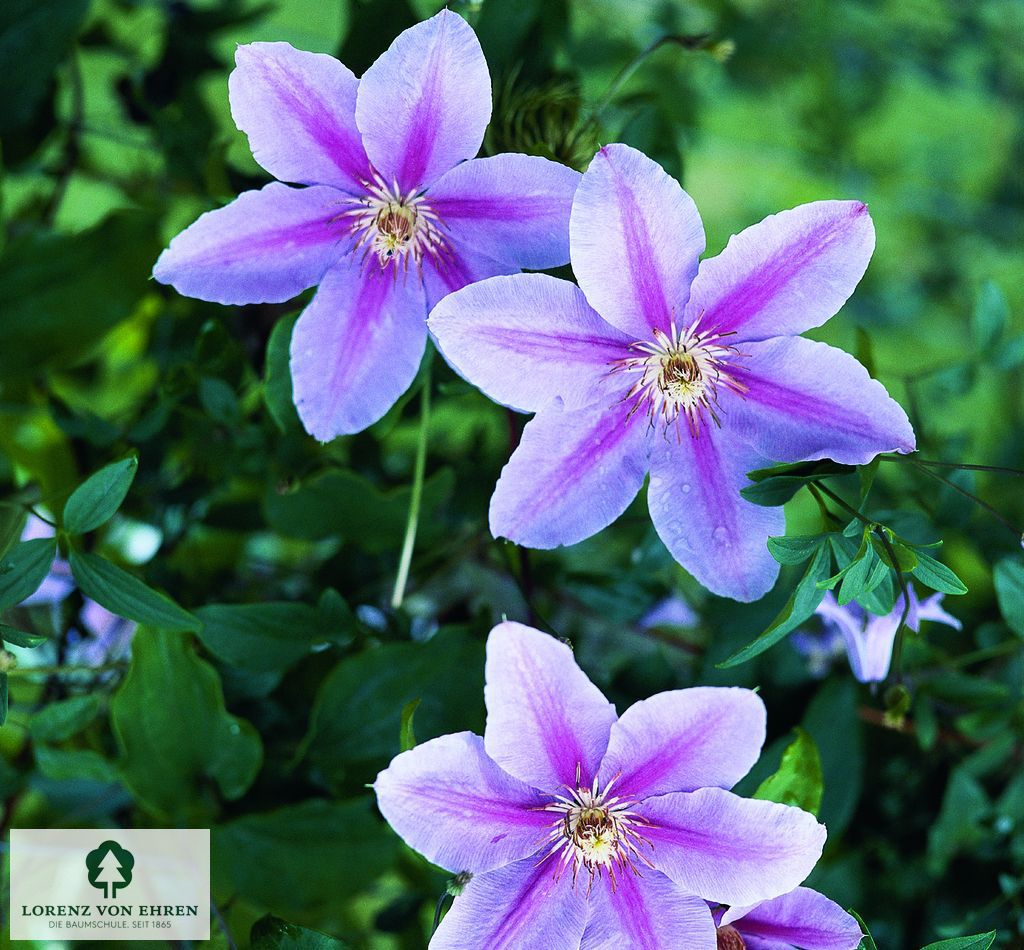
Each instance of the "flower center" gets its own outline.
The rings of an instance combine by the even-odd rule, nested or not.
[[[720,386],[742,396],[748,388],[729,373],[729,360],[740,355],[735,348],[720,342],[727,334],[698,331],[699,318],[688,328],[680,333],[672,323],[670,335],[655,328],[653,341],[639,341],[630,345],[630,349],[639,355],[614,361],[610,373],[630,373],[633,384],[622,401],[633,400],[629,416],[642,409],[646,410],[652,427],[662,421],[667,429],[684,417],[691,436],[696,437],[707,417],[720,426],[718,392]]]
[[[576,787],[567,789],[567,795],[559,795],[544,809],[559,814],[547,838],[548,850],[542,860],[558,855],[555,873],[556,880],[566,868],[571,868],[574,885],[581,867],[589,873],[591,887],[595,878],[607,873],[614,889],[616,885],[616,873],[628,871],[639,874],[635,861],[654,867],[641,849],[654,847],[637,829],[646,827],[646,822],[631,811],[633,804],[610,794],[614,779],[600,791],[596,779],[591,787],[580,787],[580,771],[578,766]]]
[[[365,182],[366,195],[349,200],[353,206],[339,216],[348,219],[352,235],[356,238],[355,249],[363,248],[363,261],[374,255],[382,270],[392,266],[396,271],[400,265],[407,270],[410,258],[419,268],[425,256],[441,257],[447,250],[446,238],[441,231],[442,223],[437,215],[428,205],[423,194],[413,190],[403,195],[395,182],[389,187],[378,174],[372,182]]]
[[[733,927],[728,925],[717,929],[717,950],[746,950],[746,945],[742,935]]]

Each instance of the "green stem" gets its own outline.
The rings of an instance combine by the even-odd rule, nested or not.
[[[431,355],[425,371],[421,394],[421,416],[407,524],[391,602],[392,608],[397,609],[401,607],[404,600],[417,532],[424,483],[430,414],[431,382]]]
[[[69,664],[27,667],[18,666],[6,671],[6,675],[10,677],[26,677],[34,675],[44,675],[48,676],[69,673],[85,672],[96,673],[114,670],[125,670],[129,665],[127,661],[117,661],[99,665],[79,664]]]
[[[911,464],[971,471],[980,471],[1024,477],[1024,471],[1008,467],[938,461],[908,456],[892,455],[881,455],[877,457],[882,461],[909,463]]]
[[[1012,524],[999,512],[991,505],[955,483],[949,479],[933,471],[919,462],[915,462],[915,466],[920,471],[948,486],[986,510],[1020,540],[1024,539],[1024,532],[1022,532]]]
[[[851,515],[867,526],[874,527],[875,523],[866,517],[846,502],[837,494],[823,484],[817,483],[816,486],[818,490]]]

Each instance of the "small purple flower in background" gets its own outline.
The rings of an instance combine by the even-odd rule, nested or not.
[[[129,658],[131,654],[131,644],[137,626],[134,622],[116,615],[89,598],[84,598],[78,619],[80,624],[68,632],[64,661],[68,664],[97,667],[112,661]],[[56,612],[62,603],[76,587],[68,562],[59,556],[54,561],[50,571],[38,589],[18,606],[35,607],[47,606]],[[52,537],[55,529],[36,516],[30,514],[20,540],[24,541]],[[39,653],[35,650],[27,650],[20,655],[31,662]]]
[[[856,950],[863,937],[861,928],[853,917],[832,901],[816,891],[800,886],[790,893],[754,906],[714,910],[719,950],[835,950]]]
[[[672,594],[659,602],[644,614],[637,623],[639,627],[646,630],[663,626],[686,628],[696,626],[699,622],[699,617],[686,600],[678,594]]]
[[[568,261],[568,216],[579,173],[543,158],[512,154],[476,159],[491,112],[490,78],[479,42],[468,23],[447,10],[403,32],[360,79],[331,56],[300,51],[283,42],[240,45],[229,83],[232,116],[248,137],[255,159],[276,178],[309,187],[292,188],[277,181],[202,216],[172,241],[155,266],[153,276],[188,296],[228,304],[286,301],[314,284],[320,287],[295,327],[290,349],[295,404],[306,429],[321,441],[362,430],[382,417],[412,382],[424,352],[428,309],[448,293],[483,277],[562,265]]]
[[[904,611],[904,600],[901,594],[890,614],[881,616],[870,614],[855,602],[840,607],[831,591],[827,591],[816,611],[824,620],[826,627],[837,631],[844,639],[850,665],[855,677],[862,682],[881,682],[888,675],[895,638]],[[924,601],[920,601],[912,584],[908,582],[907,589],[910,602],[906,623],[911,630],[918,632],[921,619],[939,622],[958,630],[962,628],[962,623],[941,607],[944,594],[936,593]]]
[[[485,695],[487,722],[483,739],[468,732],[436,738],[396,757],[374,784],[381,812],[406,843],[445,869],[473,874],[430,942],[431,950],[493,950],[528,947],[549,950],[678,950],[716,950],[715,924],[706,901],[747,906],[788,893],[804,879],[821,855],[826,830],[810,815],[794,807],[739,797],[728,791],[756,762],[765,736],[765,708],[757,694],[740,688],[694,688],[662,693],[631,707],[621,717],[576,664],[570,649],[554,638],[516,622],[496,626],[488,639]]]
[[[796,630],[789,638],[793,648],[806,659],[808,672],[815,680],[827,676],[835,662],[846,655],[846,642],[842,634],[832,625],[826,625],[823,631]]]
[[[821,201],[773,215],[731,239],[723,254],[697,264],[705,243],[702,222],[690,197],[655,162],[626,145],[611,145],[599,150],[576,191],[570,223],[571,260],[579,286],[543,275],[494,277],[455,293],[436,306],[428,323],[446,358],[459,372],[499,403],[535,414],[497,484],[490,508],[491,533],[533,548],[548,548],[579,542],[606,527],[626,509],[651,471],[648,502],[655,528],[675,558],[710,591],[748,602],[770,590],[780,569],[766,548],[767,537],[784,533],[783,510],[749,504],[740,495],[748,471],[776,462],[831,458],[847,464],[864,464],[883,451],[912,452],[916,439],[905,413],[851,355],[794,335],[825,323],[849,297],[866,269],[875,241],[866,206],[856,201]]]

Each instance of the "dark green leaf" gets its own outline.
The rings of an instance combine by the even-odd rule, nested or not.
[[[1024,638],[1024,565],[1019,558],[1013,557],[1001,560],[996,566],[994,573],[994,583],[1000,611],[1008,626],[1019,636]]]
[[[230,427],[238,424],[241,417],[239,407],[238,398],[233,388],[223,380],[213,377],[204,376],[200,379],[198,388],[200,403],[209,417],[217,422]]]
[[[393,864],[398,841],[376,814],[371,798],[364,796],[352,801],[309,800],[269,812],[248,815],[212,830],[213,873],[238,895],[283,917],[307,918],[336,908],[339,894],[350,895],[371,886],[374,880]]]
[[[827,576],[831,559],[828,547],[823,545],[818,550],[790,598],[768,628],[752,642],[717,665],[718,668],[727,668],[741,664],[757,656],[777,643],[812,615],[824,596],[817,584]]]
[[[985,791],[975,778],[962,768],[957,768],[952,773],[946,788],[941,809],[937,820],[932,822],[928,834],[927,862],[930,872],[936,875],[942,874],[950,862],[962,851],[976,846],[983,835],[982,823],[988,815],[991,807]]]
[[[70,534],[81,534],[91,531],[105,523],[114,515],[125,499],[137,472],[138,460],[133,456],[106,466],[95,473],[78,486],[68,499],[63,509],[63,526]]]
[[[38,589],[50,570],[57,550],[57,543],[55,538],[43,538],[22,542],[15,546],[0,564],[0,610],[17,605],[30,596]]]
[[[346,944],[326,934],[286,922],[278,918],[268,915],[256,921],[250,932],[250,945],[253,950],[346,950]]]
[[[988,950],[994,942],[997,935],[996,930],[985,934],[952,938],[929,944],[921,950]]]
[[[111,702],[111,720],[121,753],[118,764],[123,779],[137,797],[159,816],[182,819],[193,805],[208,778],[214,780],[225,798],[234,799],[243,795],[258,773],[262,757],[260,738],[250,724],[226,712],[220,681],[213,667],[196,656],[187,636],[143,628],[134,636],[132,666]]]
[[[56,781],[66,781],[76,779],[82,779],[105,784],[113,784],[119,781],[118,773],[113,764],[93,750],[74,750],[56,749],[40,744],[34,746],[37,767],[43,775]]]
[[[786,565],[802,563],[812,556],[824,542],[826,535],[820,535],[801,536],[769,537],[767,544],[769,551],[778,563]]]
[[[915,578],[934,590],[953,595],[961,595],[967,593],[967,588],[952,570],[927,554],[917,550],[917,563],[912,572]]]
[[[421,701],[418,697],[406,704],[402,710],[400,728],[400,747],[401,751],[408,751],[415,747],[417,743],[415,736],[413,725],[414,714]]]
[[[275,323],[267,344],[263,397],[269,413],[279,429],[283,432],[298,429],[301,425],[294,406],[292,381],[290,370],[290,342],[297,315],[292,314],[282,317]]]
[[[37,634],[20,630],[5,624],[0,624],[0,642],[6,642],[24,648],[35,648],[46,642],[48,637]]]
[[[1007,300],[998,285],[991,281],[985,281],[977,295],[971,321],[971,330],[975,346],[983,353],[992,350],[1002,337],[1008,324],[1010,314]]]
[[[819,812],[823,791],[823,776],[819,753],[815,742],[805,730],[796,728],[796,739],[785,748],[779,769],[758,787],[753,796],[755,798],[796,806],[815,815]]]
[[[91,694],[53,702],[36,712],[28,724],[32,738],[38,742],[61,742],[70,738],[85,728],[96,719],[102,708],[102,701],[99,695]]]
[[[858,913],[850,909],[850,912],[860,926],[864,935],[858,950],[878,950],[877,946],[865,922]]]
[[[230,664],[259,672],[266,672],[285,669],[310,652],[313,646],[330,642],[346,643],[351,635],[351,627],[333,627],[327,622],[323,611],[305,604],[286,602],[267,602],[254,604],[228,605],[210,605],[195,611],[202,624],[198,632],[205,646],[219,658]]]
[[[165,595],[154,590],[133,575],[103,558],[93,554],[72,550],[70,554],[71,569],[76,582],[84,593],[115,614],[158,629],[197,631],[200,625],[199,619],[176,604]]]
[[[873,550],[866,542],[862,547],[862,552],[850,565],[842,580],[837,597],[837,601],[841,606],[849,603],[863,593],[871,570],[876,562]]]

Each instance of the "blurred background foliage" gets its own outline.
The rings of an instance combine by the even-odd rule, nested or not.
[[[262,38],[335,54],[360,74],[403,28],[439,9],[437,0],[5,0],[0,11],[0,216],[0,538],[8,579],[0,578],[11,712],[0,734],[2,826],[212,826],[216,946],[248,945],[251,926],[267,913],[332,934],[350,948],[422,949],[447,879],[403,846],[380,820],[366,786],[408,738],[483,727],[483,638],[501,616],[532,621],[573,639],[582,666],[620,704],[693,683],[759,686],[769,708],[770,746],[745,791],[774,770],[795,726],[804,727],[820,749],[829,847],[811,883],[866,917],[880,948],[915,948],[943,936],[998,929],[997,947],[1021,947],[1024,930],[1024,587],[1021,481],[988,473],[949,471],[950,488],[905,465],[882,464],[868,508],[919,541],[935,540],[971,592],[945,601],[964,631],[928,625],[907,643],[904,667],[912,705],[901,725],[886,719],[884,695],[854,681],[844,660],[822,678],[786,641],[747,664],[719,670],[715,665],[767,627],[801,570],[790,567],[764,602],[744,606],[707,596],[669,557],[652,531],[642,497],[615,526],[575,548],[527,554],[489,538],[485,513],[490,490],[523,424],[436,365],[424,504],[407,599],[398,611],[389,606],[405,522],[419,425],[417,387],[371,430],[321,447],[304,434],[291,407],[286,350],[301,303],[226,308],[182,298],[148,278],[161,247],[200,213],[266,181],[230,117],[226,88],[235,44]],[[476,26],[493,74],[496,109],[485,151],[524,150],[584,167],[598,142],[625,141],[652,154],[694,194],[716,253],[731,234],[777,210],[822,197],[868,201],[879,244],[865,281],[841,315],[813,335],[857,353],[911,413],[924,457],[1019,467],[1024,463],[1024,128],[1024,5],[1014,0],[485,0],[452,5]],[[54,605],[14,606],[27,550],[15,547],[29,504],[53,518],[84,477],[137,452],[135,479],[116,516],[73,538],[77,590]],[[84,616],[91,599],[143,622],[130,651],[78,659],[73,647],[102,639]],[[822,529],[815,502],[803,491],[786,507],[790,534]],[[1006,519],[1002,524],[956,489],[979,494]],[[288,935],[263,922],[254,933],[284,946]],[[854,501],[857,483],[833,483]]]

